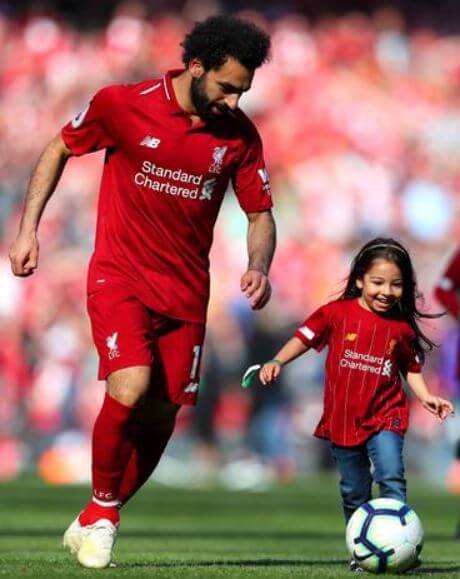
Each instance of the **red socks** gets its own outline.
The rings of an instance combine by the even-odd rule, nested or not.
[[[90,501],[85,508],[79,515],[79,523],[83,526],[90,525],[101,519],[107,519],[115,525],[119,523],[120,518],[119,511],[117,507],[101,506],[92,501]]]
[[[128,501],[146,481],[158,463],[173,431],[174,422],[168,428],[156,429],[157,424],[145,424],[136,416],[138,407],[128,407],[106,394],[102,407],[94,425],[92,443],[92,464],[93,498],[79,516],[79,523],[84,526],[95,523],[99,519],[105,518],[117,525],[119,521],[119,507]]]
[[[102,407],[94,425],[92,443],[92,466],[93,496],[99,505],[109,503],[105,506],[116,506],[118,499],[119,489],[123,473],[128,462],[132,448],[132,443],[130,437],[131,418],[135,413],[137,408],[126,406],[106,394]]]
[[[121,505],[125,504],[149,478],[157,465],[170,438],[172,431],[156,431],[151,428],[143,428],[139,422],[135,427],[132,449],[128,464],[125,469],[121,483],[118,498]]]

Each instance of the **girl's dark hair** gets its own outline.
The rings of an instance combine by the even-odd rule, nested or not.
[[[186,67],[193,58],[199,58],[206,70],[218,68],[224,64],[228,57],[232,57],[238,61],[251,72],[268,60],[270,48],[270,36],[253,23],[228,15],[210,16],[202,22],[196,23],[190,33],[186,35],[181,45],[183,49],[182,59]]]
[[[357,297],[361,295],[361,290],[356,286],[356,281],[363,278],[364,274],[369,270],[375,259],[384,259],[393,263],[401,270],[403,285],[402,296],[398,303],[398,314],[407,321],[415,333],[416,337],[414,345],[417,354],[423,363],[425,356],[425,351],[431,351],[436,344],[423,334],[416,321],[422,318],[437,318],[444,314],[428,314],[420,312],[417,307],[417,300],[423,296],[418,292],[415,274],[409,253],[401,243],[392,238],[375,238],[364,245],[353,260],[345,289],[339,299],[348,299]]]

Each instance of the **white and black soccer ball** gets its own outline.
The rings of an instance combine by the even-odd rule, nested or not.
[[[397,500],[385,498],[380,498],[369,501],[356,510],[348,522],[346,533],[346,541],[348,549],[351,555],[364,570],[373,573],[402,573],[414,567],[422,549],[424,533],[420,519],[410,506]]]

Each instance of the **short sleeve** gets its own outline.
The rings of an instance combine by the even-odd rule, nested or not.
[[[408,372],[415,373],[420,373],[422,370],[422,362],[415,348],[416,340],[415,332],[410,328],[403,336],[400,342],[399,349],[399,368],[403,375],[406,376]]]
[[[66,145],[75,156],[79,156],[102,149],[115,146],[115,141],[110,129],[108,116],[113,113],[113,91],[110,86],[99,91],[93,98],[86,108],[82,111],[72,120],[64,126],[61,132],[62,137]]]
[[[328,342],[329,333],[331,325],[328,313],[326,307],[322,306],[309,317],[303,323],[296,331],[294,335],[302,341],[306,346],[314,348],[319,351],[323,349]]]
[[[247,213],[262,211],[270,209],[273,205],[271,195],[269,175],[266,168],[264,159],[262,141],[255,127],[252,124],[249,131],[248,131],[244,141],[244,152],[232,175],[232,184],[239,203],[243,210]]]

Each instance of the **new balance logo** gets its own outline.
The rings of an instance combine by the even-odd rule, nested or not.
[[[355,333],[347,333],[345,337],[345,341],[355,342],[354,341],[356,340],[357,336],[357,334]]]
[[[390,377],[391,376],[392,368],[392,363],[390,360],[386,360],[384,363],[382,371],[382,376]]]
[[[114,332],[115,333],[111,336],[106,337],[106,344],[109,350],[108,356],[110,360],[120,357],[120,353],[118,347],[117,341],[118,337],[118,333]]]
[[[144,137],[144,138],[140,143],[140,145],[155,149],[156,148],[158,147],[161,142],[160,138],[156,138],[148,135]]]
[[[197,382],[190,382],[184,390],[185,393],[193,393],[197,392],[199,387],[199,383]]]
[[[270,195],[270,188],[269,175],[266,169],[267,168],[262,168],[257,171],[260,178],[262,182],[264,192]]]

